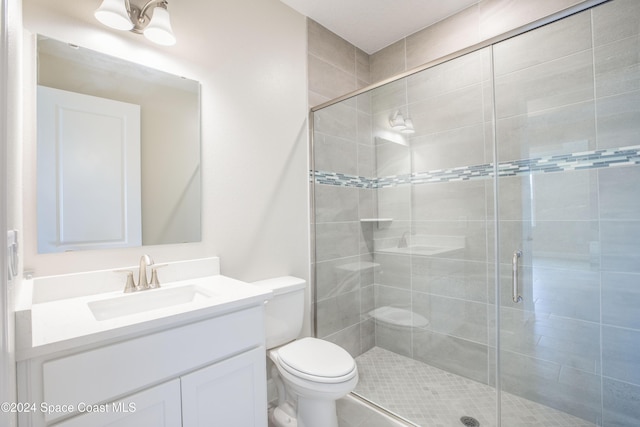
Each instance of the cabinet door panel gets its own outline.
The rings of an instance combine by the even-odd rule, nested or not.
[[[226,426],[244,426],[267,427],[266,364],[266,357],[264,348],[260,347],[253,350],[228,359],[182,377],[182,393],[183,427]]]
[[[89,426],[96,427],[180,427],[181,421],[180,380],[176,379],[167,383],[148,389],[115,402],[111,402],[103,405],[92,405],[90,409],[103,412],[88,412],[56,424],[55,427],[85,427]]]
[[[140,105],[131,104],[38,85],[37,215],[38,227],[38,249],[40,253],[61,252],[72,250],[136,247],[142,245],[141,212],[140,130]]]

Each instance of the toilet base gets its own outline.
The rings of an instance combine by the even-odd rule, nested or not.
[[[295,411],[290,404],[286,402],[274,408],[269,411],[269,420],[274,427],[338,427],[338,422],[336,408],[335,400],[307,399],[298,397],[298,412],[294,415]]]
[[[338,421],[336,409],[336,401],[332,399],[320,399],[316,398],[310,399],[298,396],[297,427],[338,427]]]
[[[288,403],[283,403],[285,404],[276,407],[269,410],[269,417],[270,425],[273,425],[275,427],[297,427],[298,425],[296,417],[293,415],[294,411]]]

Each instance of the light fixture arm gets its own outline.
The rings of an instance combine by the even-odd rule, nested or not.
[[[136,7],[135,5],[131,5],[130,0],[125,0],[126,7],[131,19],[134,24],[134,27],[131,31],[135,33],[142,34],[144,29],[149,21],[149,17],[146,12],[153,6],[160,7],[167,9],[168,1],[166,0],[150,0],[141,8]]]
[[[147,10],[154,4],[158,7],[163,7],[161,8],[167,9],[168,1],[166,0],[149,0],[142,8],[140,11],[138,19],[141,23],[144,22],[146,15]],[[129,0],[125,1],[129,2]]]
[[[109,27],[115,29],[129,31],[143,35],[153,42],[161,45],[170,46],[175,44],[176,40],[171,27],[170,18],[167,8],[168,4],[168,0],[144,0],[147,2],[141,7],[132,4],[131,0],[103,0],[101,6],[96,10],[94,14],[97,20]]]

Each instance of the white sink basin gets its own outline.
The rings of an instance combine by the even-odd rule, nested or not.
[[[206,267],[212,260],[202,259],[184,264],[180,263],[170,264],[163,273],[162,288],[124,294],[121,275],[116,275],[110,270],[38,278],[24,281],[23,305],[16,312],[16,330],[20,330],[18,358],[22,360],[98,343],[150,333],[250,308],[261,307],[263,303],[272,297],[272,291],[224,276]],[[33,293],[40,287],[45,294],[37,295]]]
[[[87,303],[95,319],[99,321],[112,319],[124,316],[195,302],[210,298],[212,295],[200,286],[194,285],[187,285],[171,288],[164,288],[149,290],[128,294],[123,294],[119,296],[107,299],[92,301]]]

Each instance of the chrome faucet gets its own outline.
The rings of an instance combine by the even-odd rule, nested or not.
[[[138,290],[144,290],[149,288],[149,282],[147,278],[147,274],[146,273],[147,267],[154,264],[154,262],[149,255],[145,254],[140,258],[138,286],[137,284],[136,288]]]

